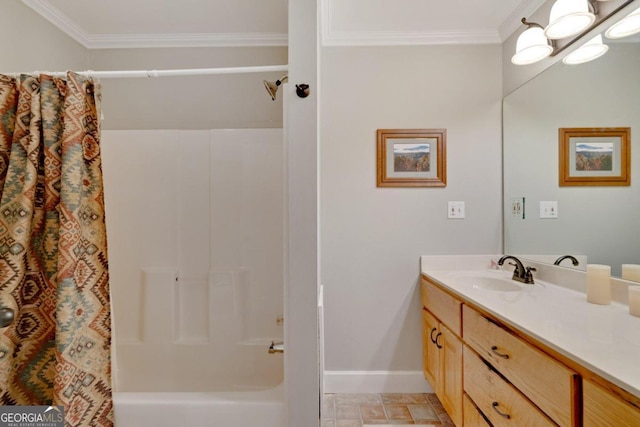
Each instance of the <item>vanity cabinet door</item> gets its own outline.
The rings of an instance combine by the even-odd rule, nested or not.
[[[436,342],[440,347],[440,386],[437,395],[445,409],[454,423],[458,426],[462,426],[463,412],[462,397],[463,393],[462,386],[462,378],[463,348],[462,341],[455,334],[442,324],[440,324],[440,335]]]
[[[635,427],[640,426],[640,409],[635,407],[630,404],[625,402],[599,386],[587,380],[583,380],[584,427]]]
[[[460,338],[461,332],[461,302],[431,283],[423,279],[422,283],[423,323],[423,366],[425,378],[435,391],[444,408],[456,426],[461,427],[463,414],[462,401],[462,342]]]
[[[437,381],[440,362],[439,361],[439,357],[440,353],[438,348],[435,344],[435,339],[439,331],[438,326],[438,322],[432,314],[423,309],[423,368],[425,378],[435,391],[437,387]]]
[[[462,426],[463,409],[462,404],[462,341],[442,323],[438,322],[432,314],[423,309],[423,361],[425,378],[431,385],[446,411],[456,426]]]

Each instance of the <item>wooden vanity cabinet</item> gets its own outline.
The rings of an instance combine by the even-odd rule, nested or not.
[[[423,276],[421,284],[423,327],[424,374],[457,427],[499,426],[622,427],[640,427],[640,400],[599,377],[586,367],[558,355],[524,332],[507,326],[477,306],[446,291]]]
[[[600,386],[588,380],[583,380],[583,409],[584,427],[635,427],[640,426],[640,409],[626,402]]]
[[[462,427],[462,416],[463,412],[462,397],[462,342],[459,337],[461,324],[460,318],[461,312],[461,302],[423,279],[422,285],[423,319],[423,359],[425,379],[430,383],[443,406],[456,426]]]

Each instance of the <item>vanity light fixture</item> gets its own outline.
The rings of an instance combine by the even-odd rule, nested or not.
[[[545,36],[550,39],[555,40],[561,39],[573,36],[586,29],[594,23],[596,18],[595,13],[590,12],[590,8],[595,12],[595,6],[588,0],[556,0],[551,10],[550,14],[549,23],[544,30]]]
[[[570,65],[581,64],[598,58],[603,55],[608,51],[609,47],[602,42],[602,35],[599,34],[563,58],[563,62]]]
[[[552,53],[554,48],[552,40],[551,42],[545,37],[543,27],[539,24],[526,21],[526,18],[522,18],[521,22],[528,28],[518,37],[516,47],[516,52],[511,60],[514,65],[525,65],[537,62],[547,57]]]
[[[608,38],[613,39],[617,39],[629,36],[640,32],[640,7],[639,7],[606,30],[605,35]]]

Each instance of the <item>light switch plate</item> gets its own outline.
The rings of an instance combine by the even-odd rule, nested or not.
[[[465,219],[465,201],[448,201],[448,219]]]
[[[554,219],[558,218],[558,201],[540,201],[540,218],[545,219]]]
[[[524,220],[525,218],[525,197],[520,197],[518,198],[512,198],[511,210],[511,214],[512,218]]]

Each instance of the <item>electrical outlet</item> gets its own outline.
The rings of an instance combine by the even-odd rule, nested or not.
[[[448,204],[448,219],[465,219],[465,201],[449,201]]]
[[[540,213],[539,217],[543,219],[558,219],[558,201],[540,201]]]

